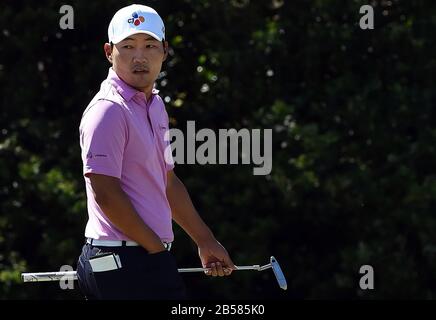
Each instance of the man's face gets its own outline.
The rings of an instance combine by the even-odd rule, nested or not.
[[[106,43],[104,48],[108,59],[112,64],[113,69],[121,79],[131,86],[141,91],[150,91],[153,87],[155,81],[161,70],[162,62],[166,59],[167,53],[167,42],[164,43],[146,34],[134,34],[115,44],[111,50],[110,44]]]

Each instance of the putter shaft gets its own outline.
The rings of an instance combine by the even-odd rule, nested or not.
[[[52,272],[30,273],[22,273],[21,276],[23,282],[34,282],[57,281],[66,281],[77,280],[77,271],[64,271],[62,272]],[[276,259],[272,255],[269,264],[261,266],[260,265],[244,266],[236,266],[236,271],[251,270],[262,271],[271,268],[273,269],[275,277],[280,287],[285,290],[287,289],[286,279]],[[210,270],[210,268],[181,268],[177,271],[181,273],[198,272],[204,272]]]
[[[181,273],[190,272],[203,272],[208,271],[211,269],[209,268],[182,268],[177,270]],[[247,270],[256,270],[260,271],[261,268],[260,265],[254,265],[252,266],[236,266],[236,270],[238,271]]]
[[[21,277],[22,277],[23,282],[36,282],[53,281],[68,280],[70,279],[77,280],[77,275],[76,271],[66,271],[62,272],[52,272],[30,273],[22,273]],[[264,270],[265,266],[267,269],[271,265],[267,265],[262,267],[259,265],[254,265],[252,266],[237,266],[237,271],[250,270],[255,270],[259,271]],[[181,268],[177,271],[181,273],[198,272],[204,272],[210,270],[210,268]]]

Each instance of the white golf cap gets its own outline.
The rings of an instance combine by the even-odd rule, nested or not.
[[[135,4],[128,6],[121,9],[116,12],[111,21],[108,28],[108,34],[109,42],[116,44],[131,35],[138,33],[143,33],[151,36],[160,41],[165,40],[165,29],[163,21],[157,12],[153,8],[142,5]]]

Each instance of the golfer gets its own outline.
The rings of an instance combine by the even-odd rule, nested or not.
[[[86,299],[187,299],[184,283],[178,273],[176,263],[170,251],[174,237],[172,227],[172,220],[182,227],[196,244],[202,265],[212,269],[205,274],[213,276],[230,275],[235,267],[226,250],[215,238],[212,232],[197,213],[183,184],[176,175],[172,158],[163,151],[170,145],[163,137],[169,128],[168,116],[163,102],[154,86],[155,81],[168,54],[168,44],[165,40],[164,22],[154,9],[141,5],[130,5],[116,12],[109,25],[108,32],[109,42],[104,44],[105,56],[111,64],[107,78],[102,83],[100,89],[84,111],[79,128],[81,153],[87,198],[88,218],[85,233],[86,242],[78,261],[77,270],[79,286]]]

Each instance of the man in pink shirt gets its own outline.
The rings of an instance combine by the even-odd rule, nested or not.
[[[169,143],[163,138],[168,128],[168,116],[163,102],[153,86],[168,52],[163,21],[154,9],[140,5],[132,5],[121,9],[113,17],[108,28],[109,42],[104,45],[105,54],[112,66],[99,91],[85,110],[80,125],[80,139],[89,219],[85,231],[86,243],[79,258],[77,268],[79,285],[86,299],[182,299],[186,297],[184,285],[178,273],[175,261],[169,250],[173,241],[172,220],[176,221],[189,235],[197,245],[202,266],[212,269],[205,274],[213,276],[230,275],[235,267],[224,247],[216,240],[213,234],[197,213],[183,184],[173,171],[174,165],[170,159],[165,159],[164,152]]]

